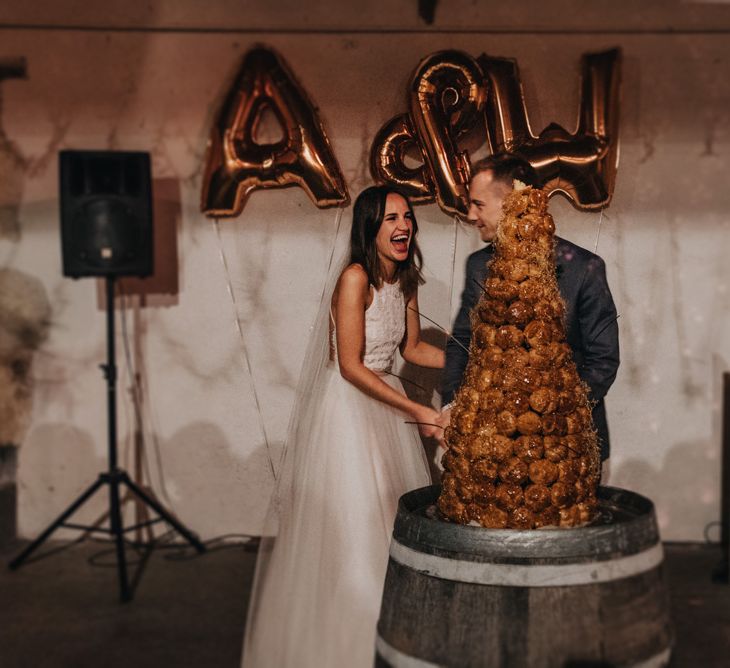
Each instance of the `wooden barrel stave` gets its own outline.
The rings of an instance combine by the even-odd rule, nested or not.
[[[612,525],[568,529],[522,532],[453,525],[423,517],[417,512],[437,499],[437,486],[409,493],[402,498],[394,533],[395,558],[390,558],[379,624],[378,666],[507,666],[511,668],[546,668],[574,666],[659,666],[667,664],[672,639],[662,567],[660,543],[651,501],[615,488],[601,488],[601,501],[605,509],[616,508],[623,516]],[[450,561],[462,561],[467,572],[482,569],[491,572],[485,580],[499,583],[504,573],[517,569],[527,573],[546,569],[551,577],[571,577],[571,570],[579,571],[580,584],[553,585],[538,578],[529,586],[459,582],[460,573],[442,567]],[[615,566],[624,563],[624,571]]]

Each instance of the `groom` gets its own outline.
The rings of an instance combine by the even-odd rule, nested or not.
[[[617,314],[606,278],[604,261],[596,255],[566,240],[556,237],[555,254],[558,285],[566,306],[565,319],[567,341],[572,350],[579,375],[590,389],[589,398],[594,401],[593,418],[598,434],[602,461],[607,460],[610,454],[608,428],[604,403],[604,398],[615,378],[619,363]],[[542,187],[538,175],[528,162],[513,154],[502,153],[493,155],[474,163],[469,187],[470,203],[467,221],[476,227],[487,246],[469,256],[466,268],[466,282],[461,298],[461,304],[447,345],[442,392],[443,410],[440,422],[444,426],[448,425],[450,417],[450,403],[459,387],[466,367],[471,336],[470,313],[479,300],[487,273],[487,264],[493,257],[493,242],[502,213],[502,202],[512,189],[514,178],[534,187]]]

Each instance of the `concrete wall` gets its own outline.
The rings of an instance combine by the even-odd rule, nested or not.
[[[94,278],[74,281],[61,277],[56,151],[64,147],[150,150],[153,156],[157,208],[175,217],[180,289],[176,298],[158,299],[127,317],[127,334],[143,365],[145,461],[153,489],[192,528],[207,537],[229,532],[258,533],[272,484],[265,440],[274,458],[285,432],[297,375],[318,301],[338,216],[337,210],[318,210],[299,189],[254,193],[240,218],[215,225],[198,213],[202,162],[211,120],[245,51],[261,41],[280,51],[318,106],[353,196],[369,181],[367,158],[372,138],[385,120],[406,109],[406,86],[421,57],[446,47],[518,58],[533,126],[537,131],[553,120],[572,129],[578,102],[578,64],[582,53],[621,45],[624,52],[621,161],[614,201],[604,215],[579,213],[559,197],[550,204],[561,235],[603,255],[619,312],[623,364],[607,402],[613,442],[612,482],[645,493],[657,503],[664,539],[702,540],[704,526],[719,517],[719,387],[730,358],[728,192],[730,105],[730,14],[727,7],[697,3],[641,3],[641,12],[627,10],[636,3],[610,3],[617,10],[570,11],[575,3],[532,4],[533,13],[507,14],[502,4],[440,3],[433,30],[418,18],[415,3],[324,4],[273,11],[261,3],[245,11],[236,3],[144,3],[145,12],[106,2],[104,13],[83,3],[11,3],[0,10],[0,61],[25,56],[29,78],[0,83],[0,195],[5,224],[0,244],[0,267],[16,269],[41,280],[53,309],[49,334],[34,361],[33,414],[19,451],[19,532],[30,537],[46,525],[104,467],[106,406],[99,364],[104,358],[104,321]],[[418,208],[427,279],[421,298],[423,313],[446,325],[458,304],[464,257],[480,244],[434,205]],[[134,414],[122,352],[120,324],[120,439],[123,465],[133,469]],[[81,517],[96,520],[107,504],[101,497]],[[253,368],[250,376],[243,356],[244,344]],[[344,229],[349,223],[349,208],[340,219]]]

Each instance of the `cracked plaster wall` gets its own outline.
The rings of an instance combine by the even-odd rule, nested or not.
[[[261,423],[265,427],[274,461],[285,432],[296,378],[317,304],[336,220],[336,210],[317,210],[300,189],[254,193],[240,218],[220,222],[220,233],[199,213],[200,173],[209,125],[244,52],[260,40],[280,50],[320,110],[353,197],[368,181],[366,162],[371,138],[386,120],[405,109],[409,75],[422,56],[446,47],[518,58],[532,123],[537,130],[554,120],[572,129],[578,100],[578,64],[581,53],[620,45],[624,51],[621,162],[614,200],[603,216],[578,212],[557,197],[551,203],[560,234],[604,256],[619,313],[623,364],[607,402],[613,443],[612,482],[645,493],[657,503],[663,537],[678,540],[701,540],[704,526],[719,517],[719,386],[730,357],[728,190],[730,107],[730,58],[727,35],[481,35],[477,34],[257,35],[0,30],[0,59],[25,56],[29,77],[1,83],[0,154],[3,206],[12,207],[13,231],[0,238],[0,267],[30,275],[43,287],[51,306],[50,328],[33,367],[33,409],[19,452],[19,531],[33,536],[97,475],[105,460],[105,409],[102,378],[97,366],[104,358],[104,316],[97,304],[94,279],[69,280],[61,276],[58,218],[56,151],[61,148],[126,148],[152,151],[155,178],[178,181],[179,294],[173,304],[142,308],[136,325],[128,314],[127,328],[143,364],[146,465],[152,486],[189,526],[206,537],[228,532],[258,533],[272,483]],[[465,256],[480,245],[466,229],[458,228],[452,290],[453,222],[433,205],[417,208],[426,267],[421,304],[424,313],[445,325],[457,307]],[[131,470],[135,423],[120,341],[120,461]],[[238,313],[263,413],[258,416],[233,315]],[[97,519],[106,507],[104,498],[86,508],[80,519]],[[219,239],[228,264],[235,303],[230,300]],[[350,208],[341,221],[349,225]]]

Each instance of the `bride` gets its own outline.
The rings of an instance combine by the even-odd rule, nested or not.
[[[409,200],[392,188],[382,186],[366,188],[355,201],[348,263],[340,273],[322,320],[330,325],[315,334],[300,383],[268,525],[275,537],[262,539],[246,627],[243,660],[245,668],[372,667],[375,637],[391,533],[398,499],[405,492],[430,483],[429,469],[418,434],[435,436],[438,411],[409,400],[391,369],[397,347],[406,361],[435,369],[444,366],[444,352],[420,340],[417,292],[421,279],[421,254],[416,241],[418,227]]]

